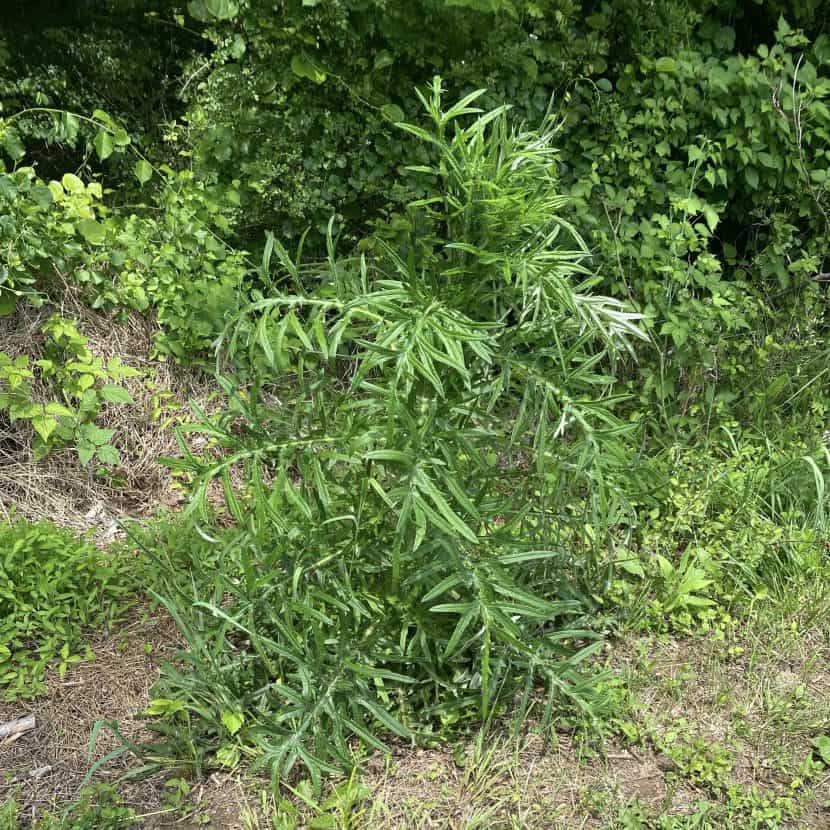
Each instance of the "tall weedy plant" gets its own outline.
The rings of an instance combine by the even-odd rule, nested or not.
[[[271,293],[253,303],[226,334],[221,352],[253,368],[247,383],[219,375],[228,397],[227,412],[193,426],[211,438],[211,452],[196,456],[182,440],[182,458],[175,463],[196,481],[191,510],[217,554],[193,560],[188,580],[167,585],[165,600],[190,644],[183,670],[168,669],[161,684],[165,699],[154,708],[196,731],[226,765],[251,752],[278,777],[303,764],[314,778],[349,762],[353,738],[380,749],[379,731],[407,737],[462,721],[491,717],[519,695],[526,705],[545,686],[547,717],[563,699],[591,711],[592,685],[579,666],[598,644],[582,622],[573,566],[586,547],[585,525],[610,520],[619,506],[605,473],[622,457],[624,428],[614,417],[609,360],[639,332],[637,318],[612,299],[592,295],[585,244],[559,216],[564,200],[557,194],[551,131],[524,131],[509,124],[506,107],[484,112],[474,107],[477,92],[444,110],[438,78],[423,102],[428,126],[399,125],[429,150],[432,162],[420,168],[429,197],[416,202],[360,258],[337,258],[332,240],[327,262],[304,266],[270,238],[263,267],[276,255],[280,268]],[[216,482],[234,529],[223,533],[203,529],[215,519]]]

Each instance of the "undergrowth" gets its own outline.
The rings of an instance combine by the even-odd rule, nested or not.
[[[788,443],[779,436],[777,443],[748,429],[744,434],[725,432],[707,448],[689,449],[676,445],[654,455],[647,463],[646,479],[657,484],[646,494],[631,495],[638,504],[638,526],[626,542],[616,547],[616,577],[599,602],[615,606],[626,627],[688,634],[720,629],[749,612],[755,604],[785,600],[796,584],[806,584],[826,572],[827,531],[826,516],[827,502],[826,481],[830,465],[827,449],[821,444],[800,442],[792,432]]]
[[[11,521],[0,526],[0,692],[11,700],[42,694],[49,665],[61,675],[87,656],[84,635],[118,621],[138,583],[175,621],[187,647],[163,669],[146,715],[161,738],[149,749],[126,742],[92,767],[132,750],[151,768],[175,766],[170,795],[186,802],[189,776],[209,768],[266,770],[324,824],[364,799],[355,760],[402,742],[429,745],[514,720],[583,734],[598,726],[632,742],[638,729],[619,715],[629,697],[596,656],[615,635],[723,642],[771,609],[797,611],[810,625],[827,617],[828,448],[827,245],[830,221],[830,46],[824,4],[535,0],[340,0],[273,4],[272,0],[107,0],[60,9],[51,2],[0,26],[0,313],[48,304],[29,354],[0,345],[0,441],[35,466],[53,449],[76,448],[80,475],[117,490],[118,438],[101,419],[109,405],[134,403],[119,382],[136,373],[115,356],[104,363],[64,311],[67,288],[108,319],[145,315],[156,320],[152,357],[215,370],[219,412],[193,406],[195,422],[181,431],[179,457],[166,460],[189,500],[184,513],[130,526],[131,546],[105,552],[48,525]],[[622,805],[614,826],[632,828],[779,827],[797,814],[789,795],[726,786],[734,759],[721,746],[685,735],[675,744],[648,737],[706,797],[686,816],[658,816],[636,802]],[[102,790],[100,811],[89,794],[47,828],[104,826],[134,818]],[[321,780],[347,768],[354,774],[325,798]],[[9,800],[0,815],[15,827],[16,806]],[[284,799],[285,827],[302,821]],[[170,404],[159,392],[149,422]]]
[[[33,697],[45,692],[45,669],[54,662],[59,676],[63,677],[71,664],[92,657],[83,637],[84,633],[106,629],[122,615],[135,588],[135,578],[129,574],[128,563],[101,552],[89,541],[78,538],[44,521],[34,525],[18,519],[10,523],[0,523],[0,693],[7,699]]]
[[[107,785],[97,785],[84,788],[76,799],[59,812],[41,811],[33,822],[27,824],[20,814],[20,808],[14,798],[8,798],[0,808],[0,830],[20,830],[24,827],[28,827],[32,830],[119,830],[125,828],[141,826],[134,810],[124,805],[115,789]]]

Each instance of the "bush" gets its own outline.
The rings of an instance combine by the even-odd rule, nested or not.
[[[21,167],[9,173],[0,172],[0,244],[3,256],[0,266],[0,314],[10,314],[21,300],[38,306],[48,299],[57,301],[66,281],[79,287],[92,307],[155,313],[161,329],[156,341],[158,355],[196,361],[205,355],[230,319],[247,301],[246,275],[253,270],[245,252],[232,249],[218,235],[230,228],[230,219],[238,210],[239,196],[232,187],[212,188],[193,183],[190,172],[156,171],[152,203],[118,211],[106,202],[100,182],[84,182],[74,174],[65,174],[60,181],[41,181],[32,168]],[[96,122],[101,134],[122,142],[121,152],[131,143],[129,137],[99,112]],[[139,160],[142,181],[155,173],[148,163]]]
[[[228,354],[250,365],[254,381],[246,387],[220,376],[230,401],[228,413],[198,424],[215,445],[203,459],[189,452],[174,465],[194,478],[193,511],[209,523],[211,482],[221,482],[232,531],[200,531],[219,553],[182,570],[170,562],[162,569],[165,601],[188,642],[184,674],[168,666],[152,711],[197,734],[196,744],[215,750],[215,762],[231,766],[250,751],[278,777],[303,764],[314,778],[350,761],[349,739],[380,748],[379,730],[404,736],[496,715],[519,692],[528,700],[537,682],[548,686],[547,716],[565,698],[593,712],[592,688],[578,667],[599,643],[579,620],[578,579],[590,563],[590,524],[596,540],[620,514],[619,501],[603,477],[624,455],[624,428],[613,416],[612,378],[603,373],[615,353],[638,335],[635,316],[612,300],[588,293],[593,281],[582,241],[558,215],[565,201],[555,192],[553,135],[511,128],[503,108],[482,113],[472,105],[479,92],[444,110],[437,78],[424,104],[429,125],[401,127],[426,148],[430,163],[419,168],[431,195],[412,204],[394,242],[378,241],[374,254],[358,259],[337,259],[332,240],[328,262],[302,267],[271,239],[283,272],[270,295],[254,303],[225,339]]]
[[[631,388],[640,395],[641,405],[663,415],[663,424],[678,427],[684,416],[716,426],[731,417],[774,418],[780,405],[804,407],[811,400],[798,392],[811,376],[825,371],[828,351],[820,346],[826,321],[826,295],[820,283],[825,268],[830,199],[826,185],[830,147],[830,40],[824,35],[811,42],[782,19],[772,40],[749,55],[734,54],[735,30],[710,24],[702,28],[690,45],[668,55],[648,54],[622,69],[613,85],[577,84],[564,117],[562,171],[581,227],[606,265],[604,288],[614,296],[631,296],[653,323],[657,350],[644,357]]]
[[[133,587],[124,563],[104,555],[89,542],[79,539],[47,522],[31,524],[21,520],[0,525],[0,607],[0,688],[7,699],[37,696],[45,691],[45,669],[54,660],[62,677],[70,664],[83,659],[83,635],[86,630],[103,628],[119,617],[127,607],[128,596]]]

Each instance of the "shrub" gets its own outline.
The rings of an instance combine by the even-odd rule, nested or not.
[[[91,544],[46,522],[31,524],[21,520],[0,524],[0,687],[6,698],[33,697],[45,691],[45,668],[55,660],[61,677],[70,664],[82,659],[84,630],[99,629],[111,623],[125,610],[132,585],[123,563],[106,557]]]
[[[547,716],[565,698],[592,711],[591,686],[578,667],[598,643],[579,621],[578,579],[590,559],[589,524],[596,539],[620,516],[620,503],[603,475],[624,457],[624,427],[614,418],[608,360],[638,332],[635,316],[614,301],[591,294],[586,250],[572,228],[560,219],[551,134],[511,128],[503,107],[484,113],[472,106],[479,92],[444,110],[437,78],[424,103],[429,126],[400,125],[426,148],[430,163],[419,167],[431,195],[411,205],[394,241],[378,240],[372,255],[338,260],[331,240],[328,262],[302,267],[271,239],[269,246],[283,268],[271,294],[255,302],[226,338],[227,352],[251,366],[253,383],[218,377],[229,398],[228,413],[198,424],[215,445],[204,458],[187,451],[174,465],[195,479],[191,512],[209,522],[211,483],[221,482],[232,531],[202,531],[220,554],[191,564],[192,579],[177,580],[178,567],[163,567],[165,600],[188,642],[183,671],[168,667],[151,711],[195,732],[219,763],[230,765],[252,750],[277,778],[304,764],[314,778],[349,761],[351,737],[379,748],[378,729],[410,738],[418,731],[495,716],[517,692],[529,697],[537,681],[548,687]]]
[[[43,182],[29,166],[0,174],[0,252],[0,314],[11,313],[20,299],[36,306],[59,295],[62,280],[79,286],[91,307],[155,313],[161,328],[156,344],[158,355],[172,355],[181,360],[197,360],[209,350],[231,316],[247,302],[246,274],[253,269],[245,252],[231,248],[220,238],[239,209],[239,196],[232,186],[212,187],[193,182],[190,172],[156,171],[144,160],[139,158],[135,172],[144,185],[153,177],[152,204],[118,210],[106,203],[100,182],[84,182],[74,174],[65,174],[60,181]],[[124,151],[130,144],[130,137],[101,111],[91,120],[108,139],[107,152]]]
[[[654,324],[655,351],[645,356],[630,385],[642,402],[672,428],[702,419],[713,426],[735,417],[772,418],[794,405],[803,410],[811,398],[799,391],[810,378],[826,370],[828,352],[820,346],[826,321],[826,298],[821,282],[825,268],[830,200],[825,184],[830,146],[830,40],[824,35],[811,42],[782,18],[769,42],[746,54],[735,54],[735,29],[707,24],[688,45],[668,54],[644,54],[622,69],[611,85],[576,84],[562,128],[562,172],[582,231],[606,266],[603,288],[613,296],[631,296]]]

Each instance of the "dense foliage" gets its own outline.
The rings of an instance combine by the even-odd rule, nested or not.
[[[126,574],[125,563],[108,562],[93,545],[47,523],[32,524],[17,522],[0,524],[0,640],[0,689],[6,698],[36,696],[44,691],[45,669],[49,661],[58,660],[58,672],[63,676],[69,664],[79,661],[84,650],[82,635],[87,631],[107,626],[123,612],[132,583]]]

